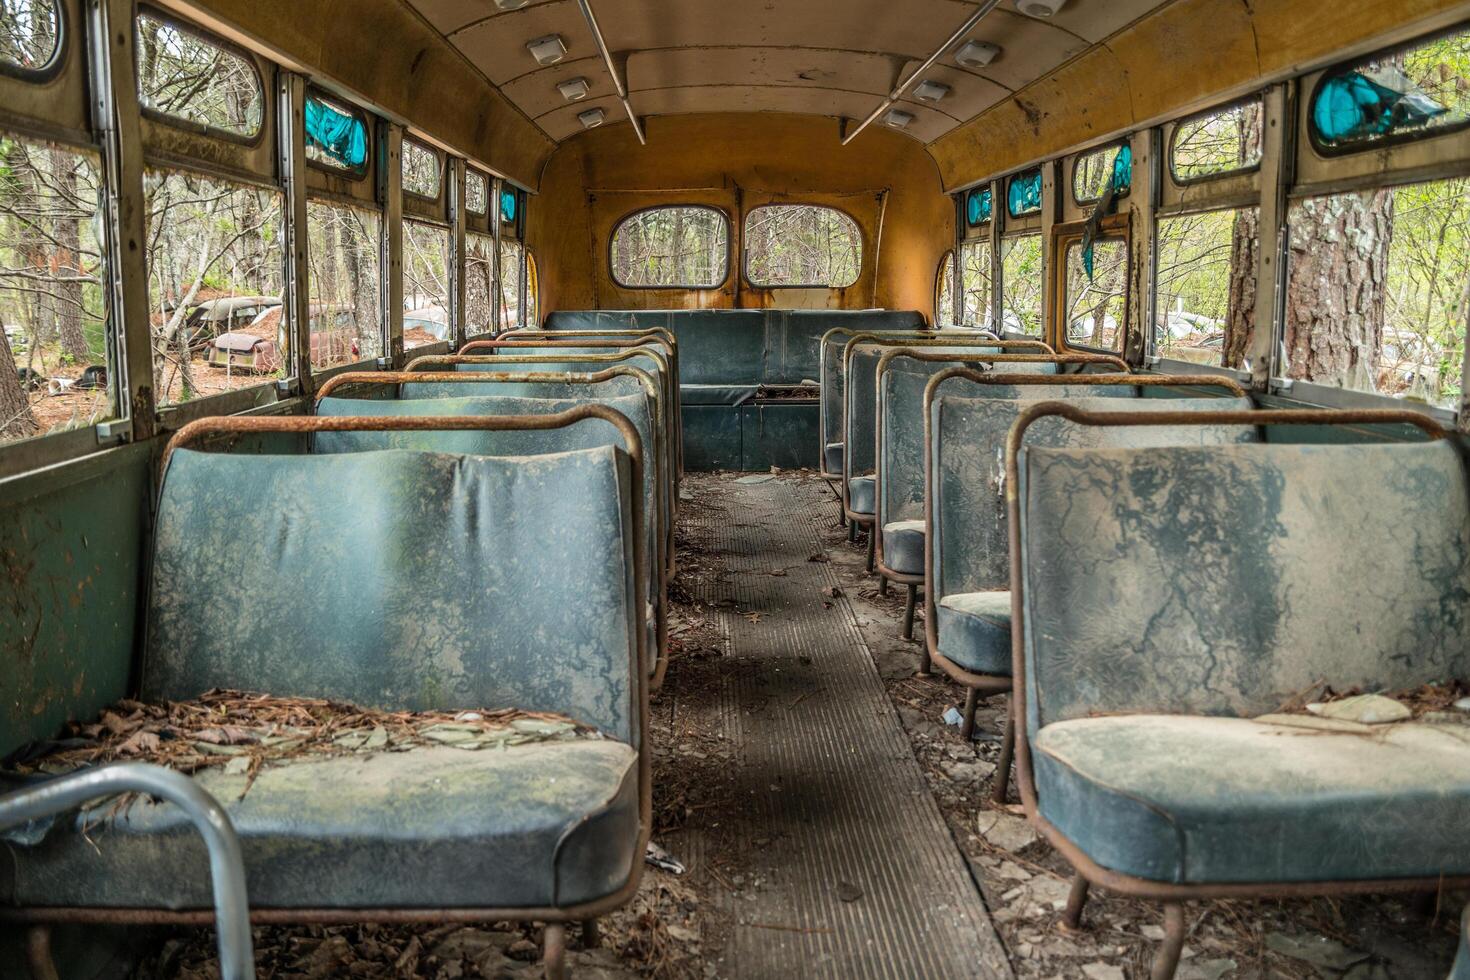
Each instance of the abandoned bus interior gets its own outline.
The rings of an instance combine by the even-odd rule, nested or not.
[[[0,977],[39,980],[603,978],[1470,980],[1470,1],[1442,0],[0,0]]]

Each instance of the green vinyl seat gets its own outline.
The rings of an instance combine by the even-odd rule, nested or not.
[[[1019,532],[1026,678],[1023,721],[1030,744],[1038,815],[1103,868],[1155,881],[1193,884],[1311,882],[1470,875],[1470,741],[1464,728],[1417,721],[1348,732],[1265,718],[1298,693],[1325,683],[1335,690],[1393,691],[1470,676],[1470,486],[1461,449],[1446,439],[1423,442],[1310,444],[1264,443],[1088,449],[1038,446],[1023,448]]]
[[[542,909],[607,898],[622,889],[641,860],[644,674],[637,666],[640,592],[634,566],[633,508],[639,496],[626,453],[606,445],[521,459],[398,449],[329,454],[243,455],[176,449],[162,476],[138,692],[145,701],[188,700],[216,688],[335,700],[388,711],[451,711],[509,707],[562,714],[596,730],[595,735],[478,750],[426,745],[267,764],[243,796],[247,776],[213,768],[194,777],[224,805],[240,835],[252,905],[280,909]],[[0,849],[0,903],[31,907],[210,908],[205,847],[176,809],[139,800],[106,815],[95,811],[58,818],[29,841]]]

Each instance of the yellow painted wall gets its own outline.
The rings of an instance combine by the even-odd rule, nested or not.
[[[952,203],[943,193],[936,164],[917,142],[876,126],[846,147],[841,147],[836,119],[778,114],[718,114],[647,118],[648,146],[640,146],[628,125],[608,125],[566,141],[549,160],[528,215],[528,244],[536,256],[541,277],[543,312],[564,309],[752,308],[917,309],[932,318],[935,272],[954,235]],[[852,215],[865,237],[863,268],[857,283],[844,290],[756,289],[740,275],[738,242],[740,218],[753,207],[771,202],[826,204]],[[635,211],[658,204],[709,204],[725,210],[732,224],[731,273],[721,288],[697,291],[624,289],[613,284],[608,270],[610,234],[619,220]]]

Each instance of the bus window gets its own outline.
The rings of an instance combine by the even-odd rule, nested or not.
[[[991,329],[992,269],[992,249],[989,240],[965,242],[960,249],[961,304],[959,324],[980,329]]]
[[[403,295],[404,311],[403,338],[405,350],[450,340],[449,294],[450,230],[441,226],[419,221],[405,220],[403,226]]]
[[[1078,157],[1073,166],[1073,193],[1076,204],[1087,204],[1100,200],[1111,181],[1117,197],[1125,196],[1132,187],[1132,149],[1126,145],[1104,147]]]
[[[439,197],[442,180],[442,168],[439,154],[414,140],[406,139],[402,143],[401,165],[402,189],[406,193],[425,198],[435,199]]]
[[[762,288],[805,287],[822,288],[845,288],[854,284],[861,273],[863,250],[862,234],[851,217],[832,208],[808,205],[770,205],[754,208],[747,217],[745,227],[746,273],[751,285]]]
[[[523,245],[516,240],[502,240],[499,244],[499,275],[500,289],[496,310],[498,330],[513,329],[521,325],[520,306]]]
[[[380,251],[381,215],[372,211],[337,203],[312,200],[308,204],[308,246],[311,272],[310,361],[313,368],[328,368],[382,357],[383,334],[380,299],[381,268]]]
[[[1174,181],[1183,184],[1252,169],[1260,165],[1261,153],[1262,104],[1257,99],[1194,116],[1179,123],[1174,131],[1170,146],[1169,163]]]
[[[1467,284],[1470,280],[1470,178],[1461,178],[1312,197],[1293,202],[1289,212],[1290,248],[1282,374],[1289,379],[1414,399],[1450,408],[1459,402],[1466,331]]]
[[[1066,339],[1069,345],[1113,352],[1122,352],[1125,329],[1128,256],[1127,241],[1117,238],[1104,238],[1093,242],[1091,270],[1087,269],[1082,242],[1074,241],[1066,248],[1064,322],[1066,326]]]
[[[959,322],[956,316],[954,290],[956,253],[952,250],[946,252],[940,263],[936,277],[935,322],[936,326],[946,326],[955,325]]]
[[[136,20],[138,90],[141,107],[173,121],[180,121],[244,140],[252,140],[259,135],[264,118],[264,99],[262,83],[251,61],[205,37],[202,33],[142,11]]]
[[[1041,237],[1038,233],[1008,237],[1001,243],[1002,273],[1000,288],[1003,318],[1002,329],[1006,332],[1039,338],[1043,336],[1042,303],[1044,284],[1044,251]]]
[[[1251,207],[1181,215],[1159,219],[1156,240],[1158,262],[1155,289],[1154,353],[1163,357],[1237,369],[1246,369],[1255,323],[1256,272],[1259,208]]]
[[[700,206],[675,206],[646,209],[624,218],[613,232],[610,250],[611,274],[615,283],[625,288],[668,288],[707,289],[717,287],[727,279],[729,259],[729,221],[723,213],[713,208]]]
[[[61,26],[60,19],[60,0],[20,0],[15,3],[7,3],[0,10],[0,65],[23,77],[41,74],[55,61],[60,49]]]
[[[494,299],[495,243],[493,236],[481,233],[468,233],[466,237],[465,288],[465,333],[467,338],[493,333],[495,321]]]

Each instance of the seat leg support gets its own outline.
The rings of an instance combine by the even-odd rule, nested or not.
[[[566,928],[564,923],[547,923],[544,930],[543,947],[543,965],[546,980],[566,980],[567,976],[566,951]]]
[[[1012,713],[1008,710],[1002,741],[1001,752],[994,778],[992,797],[993,801],[1002,805],[1007,802],[1010,777],[1013,764],[1016,734],[1015,722]]]
[[[904,617],[903,632],[903,638],[907,640],[913,640],[913,630],[917,592],[917,585],[910,582],[907,586],[907,593]]]
[[[960,734],[962,738],[968,741],[972,738],[975,724],[975,716],[980,698],[978,688],[968,688],[966,692],[966,700],[963,712]]]
[[[873,574],[875,567],[876,525],[868,530],[866,570],[869,574]]]
[[[1156,955],[1151,972],[1151,980],[1173,980],[1179,963],[1185,938],[1184,906],[1178,902],[1164,905],[1164,919],[1165,937]]]
[[[1066,931],[1079,931],[1082,927],[1082,918],[1083,910],[1089,895],[1090,884],[1086,878],[1078,873],[1074,876],[1063,917],[1063,923]]]
[[[47,924],[32,925],[27,931],[26,940],[26,949],[27,963],[32,980],[60,980],[52,955],[51,944],[51,929]]]
[[[880,596],[887,597],[889,593],[889,583],[888,579],[880,574],[879,592]]]
[[[847,538],[849,543],[855,543],[857,538],[857,525],[855,521],[847,521],[844,514],[844,518],[847,528]]]

